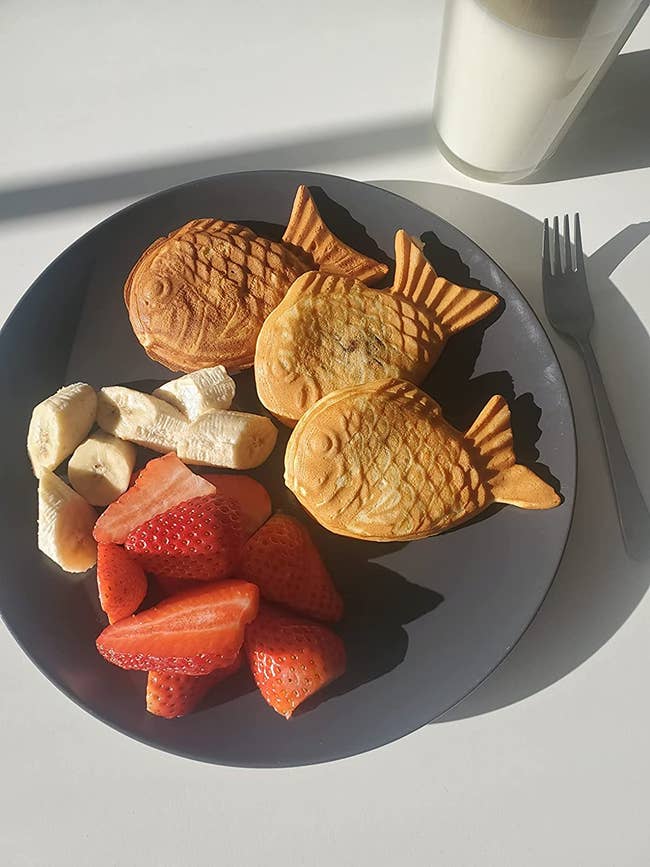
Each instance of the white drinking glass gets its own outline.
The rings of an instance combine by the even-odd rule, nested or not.
[[[434,114],[441,150],[450,162],[466,174],[485,180],[514,181],[530,175],[550,156],[648,6],[650,0],[447,0],[445,11],[439,61]]]

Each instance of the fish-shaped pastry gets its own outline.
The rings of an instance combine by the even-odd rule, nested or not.
[[[263,321],[281,300],[293,282],[305,272],[322,267],[333,273],[354,275],[357,279],[371,283],[386,275],[387,266],[357,252],[336,238],[325,225],[307,188],[302,185],[297,191],[289,223],[280,243],[256,235],[250,228],[216,219],[193,219],[166,237],[156,240],[142,255],[125,281],[124,295],[134,333],[150,357],[171,369],[189,372],[221,364],[232,372],[252,365],[257,337]]]
[[[502,396],[492,397],[468,431],[463,434],[444,420],[439,404],[410,382],[390,378],[332,392],[304,414],[292,433],[285,453],[285,483],[309,513],[322,525],[334,533],[355,538],[378,541],[412,540],[434,535],[468,521],[493,503],[507,503],[526,509],[546,509],[560,504],[556,491],[525,466],[515,462],[508,404]]]
[[[401,229],[395,236],[396,271],[393,286],[387,290],[372,289],[352,276],[331,276],[322,271],[305,274],[296,281],[264,324],[259,335],[255,358],[255,372],[258,394],[264,405],[283,422],[292,426],[309,407],[331,391],[389,376],[398,377],[419,384],[431,370],[449,337],[488,315],[499,303],[498,296],[489,292],[461,287],[438,275],[414,241]]]

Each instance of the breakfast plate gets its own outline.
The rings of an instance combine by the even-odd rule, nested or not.
[[[167,190],[124,209],[83,236],[56,259],[26,293],[0,334],[0,378],[5,408],[0,607],[5,623],[40,670],[70,698],[103,722],[136,739],[172,753],[218,764],[260,767],[291,766],[330,761],[384,745],[441,716],[490,674],[516,643],[536,613],[556,573],[569,532],[575,493],[576,445],[568,390],[549,340],[522,294],[484,251],[446,221],[404,199],[368,184],[310,172],[262,171],[216,176]],[[558,508],[532,512],[495,504],[469,523],[438,536],[411,541],[371,542],[332,534],[314,522],[283,483],[284,453],[290,430],[280,425],[277,444],[269,459],[249,472],[268,489],[275,508],[305,522],[343,597],[345,616],[336,629],[348,650],[346,673],[304,704],[288,722],[266,708],[248,672],[242,669],[223,683],[196,713],[172,721],[147,714],[142,699],[144,673],[111,667],[97,653],[94,642],[107,623],[98,604],[95,571],[71,577],[38,551],[34,530],[37,519],[35,485],[24,444],[33,407],[64,384],[81,381],[97,388],[113,383],[150,391],[170,379],[169,370],[147,356],[131,329],[123,295],[124,282],[143,251],[158,238],[201,216],[242,223],[258,235],[278,242],[288,221],[295,192],[301,183],[308,186],[326,224],[347,245],[375,261],[391,267],[395,233],[401,228],[418,240],[439,274],[463,286],[496,293],[501,301],[489,316],[451,338],[421,387],[439,403],[448,422],[466,432],[491,398],[501,394],[510,406],[515,456],[562,496]],[[235,409],[264,416],[251,369],[236,374]]]

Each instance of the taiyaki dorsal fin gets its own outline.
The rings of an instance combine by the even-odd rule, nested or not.
[[[395,235],[395,250],[396,268],[394,284],[390,291],[405,298],[415,305],[427,311],[438,323],[448,336],[468,327],[489,314],[499,303],[498,295],[480,290],[474,290],[457,285],[438,275],[417,244],[405,231],[400,229]]]
[[[338,239],[328,228],[322,219],[307,187],[301,184],[296,193],[290,219],[282,239],[284,243],[294,246],[307,253],[319,267],[331,273],[350,276],[370,285],[382,278],[388,271],[387,266],[361,254]]]
[[[513,446],[510,410],[503,396],[496,395],[490,399],[466,434],[466,439],[470,440],[479,453],[487,470],[495,473],[487,482],[495,502],[505,503],[528,509],[545,509],[557,506],[561,501],[555,490],[524,465],[517,464]]]

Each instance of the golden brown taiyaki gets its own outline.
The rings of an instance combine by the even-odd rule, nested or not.
[[[309,513],[324,527],[340,535],[376,541],[411,540],[433,535],[468,521],[492,503],[507,503],[527,509],[543,509],[557,506],[561,500],[553,489],[525,466],[515,463],[508,405],[502,396],[492,397],[466,434],[447,424],[437,403],[410,382],[390,378],[340,390],[327,395],[304,414],[292,433],[285,454],[285,482]]]
[[[393,286],[387,290],[372,289],[353,277],[331,276],[322,271],[304,274],[291,287],[281,302],[269,316],[260,331],[255,356],[255,372],[258,394],[263,404],[286,424],[293,425],[309,407],[331,391],[390,376],[421,383],[436,362],[448,337],[482,319],[499,304],[499,297],[489,292],[464,288],[438,276],[417,245],[404,231],[399,230],[395,239],[396,272]]]
[[[324,224],[306,187],[300,186],[297,192],[290,220],[281,243],[258,236],[247,227],[214,219],[192,220],[169,235],[154,242],[141,256],[127,279],[124,294],[133,330],[149,356],[173,370],[192,371],[221,364],[233,371],[252,365],[257,336],[264,320],[280,301],[292,283],[303,273],[323,266],[333,273],[351,274],[361,280],[373,282],[385,275],[388,267],[353,250],[334,236]]]

